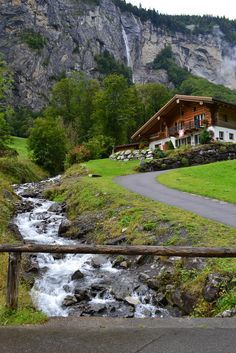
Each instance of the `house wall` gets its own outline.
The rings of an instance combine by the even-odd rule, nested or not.
[[[174,127],[176,122],[185,121],[183,122],[188,123],[194,121],[194,116],[199,115],[204,113],[205,114],[205,118],[209,121],[209,124],[211,124],[212,120],[210,108],[206,105],[200,105],[199,103],[191,102],[185,102],[184,105],[181,101],[178,105],[177,103],[177,109],[171,115],[171,113],[164,117],[167,123],[168,128]]]
[[[226,118],[228,123],[232,123],[236,124],[236,108],[228,107],[220,107],[218,111],[218,116],[217,116],[219,120],[221,120],[225,121],[225,117]]]
[[[221,140],[220,137],[220,132],[222,132],[224,133],[224,137],[222,141],[229,142],[236,142],[236,129],[231,129],[223,127],[217,126],[212,126],[208,128],[210,129],[208,130],[212,130],[214,133],[214,140]],[[233,139],[230,139],[230,134],[233,134]]]
[[[185,123],[189,123],[194,121],[194,116],[202,114],[205,114],[205,117],[211,125],[212,119],[210,108],[206,105],[200,105],[199,103],[193,102],[181,102],[176,105],[175,109],[168,113],[168,114],[161,117],[166,123],[168,129],[175,127],[175,123],[178,123],[182,121]],[[161,149],[164,149],[165,143],[171,140],[175,148],[176,146],[176,140],[180,139],[178,135],[174,136],[170,135],[171,136],[167,136],[161,139],[152,140],[149,144],[149,148],[153,150],[159,145]],[[191,141],[191,145],[195,145],[195,135],[199,135],[200,131],[191,133],[184,134],[184,138],[190,137]],[[182,144],[182,141],[179,143]]]
[[[197,102],[184,102],[180,101],[180,103],[176,103],[176,106],[173,106],[172,110],[161,116],[155,127],[152,127],[152,133],[157,134],[149,142],[149,148],[153,150],[159,145],[160,149],[165,149],[165,143],[171,140],[175,148],[183,144],[187,143],[194,145],[199,142],[199,134],[201,133],[201,129],[196,129],[188,123],[194,123],[194,117],[198,115],[205,114],[205,118],[208,122],[209,130],[214,131],[214,139],[229,142],[236,142],[236,107],[228,106],[223,103],[218,105],[216,104],[209,104],[203,103],[202,105]],[[184,122],[184,135],[180,137],[176,129],[176,124],[179,128],[179,122]],[[165,126],[165,134],[159,138],[158,134],[160,131],[160,126]],[[223,139],[222,139],[219,132],[223,132]]]

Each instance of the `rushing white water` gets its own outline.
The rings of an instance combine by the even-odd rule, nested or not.
[[[88,298],[87,304],[92,308],[98,306],[117,306],[110,311],[117,310],[118,315],[122,315],[128,304],[119,299],[118,301],[113,292],[113,284],[123,280],[120,276],[120,274],[129,276],[127,270],[119,270],[112,267],[111,261],[108,257],[104,256],[100,268],[95,268],[91,265],[97,255],[75,255],[57,256],[49,254],[39,254],[36,259],[40,272],[31,291],[32,298],[35,305],[49,316],[66,316],[76,313],[76,309],[72,306],[65,306],[64,300],[70,296],[75,299],[75,290],[90,290],[91,287],[102,285],[103,290],[96,292],[92,297]],[[44,199],[40,197],[23,197],[24,202],[31,202],[34,208],[30,211],[18,214],[14,220],[24,238],[28,242],[51,244],[74,244],[77,242],[57,236],[60,223],[66,216],[50,211],[50,207],[56,203]],[[167,310],[158,308],[150,303],[146,303],[145,296],[139,295],[134,291],[130,295],[134,298],[138,299],[138,304],[135,306],[133,316],[138,317],[161,317],[169,315]],[[16,192],[21,196],[26,190],[35,190],[35,184],[25,184],[16,188]],[[84,278],[78,281],[72,280],[71,278],[74,272],[79,269],[83,274]],[[107,315],[103,307],[101,315]],[[132,283],[133,278],[128,280]]]
[[[129,43],[127,35],[123,26],[122,24],[122,33],[125,45],[126,50],[127,66],[131,68],[133,67],[132,62],[130,51]]]

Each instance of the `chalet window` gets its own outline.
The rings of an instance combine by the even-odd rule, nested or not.
[[[224,140],[224,132],[223,131],[219,131],[219,138],[220,140]]]
[[[199,135],[194,135],[194,141],[195,145],[198,145],[200,143],[199,139]]]
[[[184,121],[179,121],[177,124],[177,128],[178,130],[182,130],[184,127]]]
[[[196,107],[195,108],[194,106],[193,111],[196,112]]]
[[[191,136],[188,136],[187,139],[187,144],[191,145]]]
[[[205,118],[205,114],[203,113],[195,116],[194,117],[194,124],[195,128],[200,128],[202,125],[202,123]]]
[[[229,138],[230,140],[234,140],[234,134],[233,133],[229,133]]]

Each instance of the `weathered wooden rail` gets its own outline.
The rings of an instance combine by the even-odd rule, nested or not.
[[[59,245],[26,244],[15,245],[8,244],[0,245],[0,253],[4,252],[9,253],[7,289],[6,304],[8,308],[17,309],[18,303],[18,292],[20,272],[21,254],[24,253],[46,253],[77,254],[88,254],[133,255],[171,256],[188,257],[201,257],[210,258],[214,257],[221,258],[231,258],[236,257],[236,248],[222,248],[196,247],[164,246],[129,246],[95,245],[75,245],[71,246]]]

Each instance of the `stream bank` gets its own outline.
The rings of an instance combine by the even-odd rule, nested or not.
[[[59,255],[40,254],[36,256],[31,255],[29,265],[24,274],[32,283],[31,295],[35,306],[49,316],[100,316],[123,317],[179,317],[188,315],[193,313],[200,298],[181,284],[193,280],[207,267],[205,261],[196,258],[190,259],[151,257],[140,256],[136,257],[89,255]],[[94,231],[94,225],[97,217],[101,220],[99,213],[94,213],[92,217],[82,213],[72,222],[66,218],[66,204],[47,200],[43,195],[45,188],[59,187],[60,178],[54,178],[38,183],[24,184],[16,187],[16,192],[23,199],[18,206],[18,213],[13,221],[25,241],[52,244],[65,244],[92,243],[92,239],[88,234]],[[226,276],[219,273],[212,273],[206,277],[202,292],[203,298],[210,305],[214,304],[222,292],[233,284],[233,275]],[[128,241],[124,234],[109,241],[121,243]],[[236,313],[232,310],[224,315],[232,316]]]
[[[36,307],[41,310],[49,316],[66,316],[70,315],[83,316],[141,317],[157,317],[182,316],[180,311],[165,307],[162,302],[163,298],[153,289],[144,282],[158,271],[158,264],[142,262],[142,257],[131,259],[125,258],[121,256],[116,258],[107,256],[95,255],[80,255],[40,254],[30,256],[30,264],[26,270],[25,277],[33,273],[34,278],[31,293],[32,299]],[[59,184],[59,177],[42,182],[25,184],[15,187],[16,193],[22,198],[18,206],[18,213],[14,219],[14,223],[25,242],[29,242],[45,244],[73,244],[84,243],[85,240],[73,240],[59,236],[58,232],[68,221],[65,214],[63,205],[44,199],[42,195],[45,186]]]

